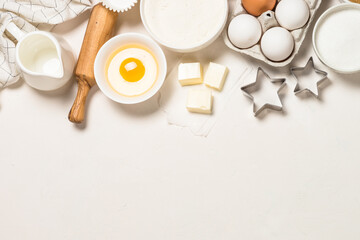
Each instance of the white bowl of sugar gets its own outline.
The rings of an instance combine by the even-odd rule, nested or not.
[[[348,3],[337,5],[327,10],[319,19],[315,26],[313,34],[313,43],[314,49],[320,60],[327,66],[340,73],[348,74],[360,72],[360,4]]]

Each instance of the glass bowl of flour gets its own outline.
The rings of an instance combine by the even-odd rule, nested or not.
[[[219,37],[226,24],[228,13],[228,4],[227,0],[142,0],[140,8],[142,21],[147,30],[154,39],[162,45],[173,51],[180,52],[193,52],[206,47]]]

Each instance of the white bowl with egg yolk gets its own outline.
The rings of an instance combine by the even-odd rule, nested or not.
[[[166,76],[167,70],[167,64],[165,56],[159,45],[149,37],[136,33],[126,33],[114,37],[104,44],[99,51],[95,60],[94,71],[96,81],[101,91],[109,98],[116,102],[124,104],[134,104],[146,101],[156,94],[162,86]],[[137,63],[142,66],[136,68]],[[141,59],[137,61],[130,61],[136,59]],[[123,67],[124,62],[128,64]],[[124,53],[126,56],[119,56]],[[157,71],[154,70],[157,65]],[[150,64],[146,63],[150,60]]]

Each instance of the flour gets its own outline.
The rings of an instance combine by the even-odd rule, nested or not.
[[[360,69],[360,10],[348,8],[329,15],[322,23],[319,27],[316,36],[316,45],[321,58],[331,67],[344,71],[354,71]]]
[[[224,19],[227,15],[226,8],[227,10],[226,2],[221,0],[153,0],[145,2],[144,11],[145,20],[150,30],[157,38],[161,42],[170,47],[177,48],[190,48],[202,44],[214,36],[224,24]]]

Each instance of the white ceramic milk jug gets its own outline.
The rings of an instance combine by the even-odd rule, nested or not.
[[[25,82],[34,88],[45,91],[49,91],[57,89],[63,86],[71,79],[75,65],[75,60],[68,44],[60,37],[48,32],[41,31],[37,31],[25,34],[13,23],[9,23],[6,27],[9,33],[15,37],[18,42],[16,48],[16,62],[23,75]]]

